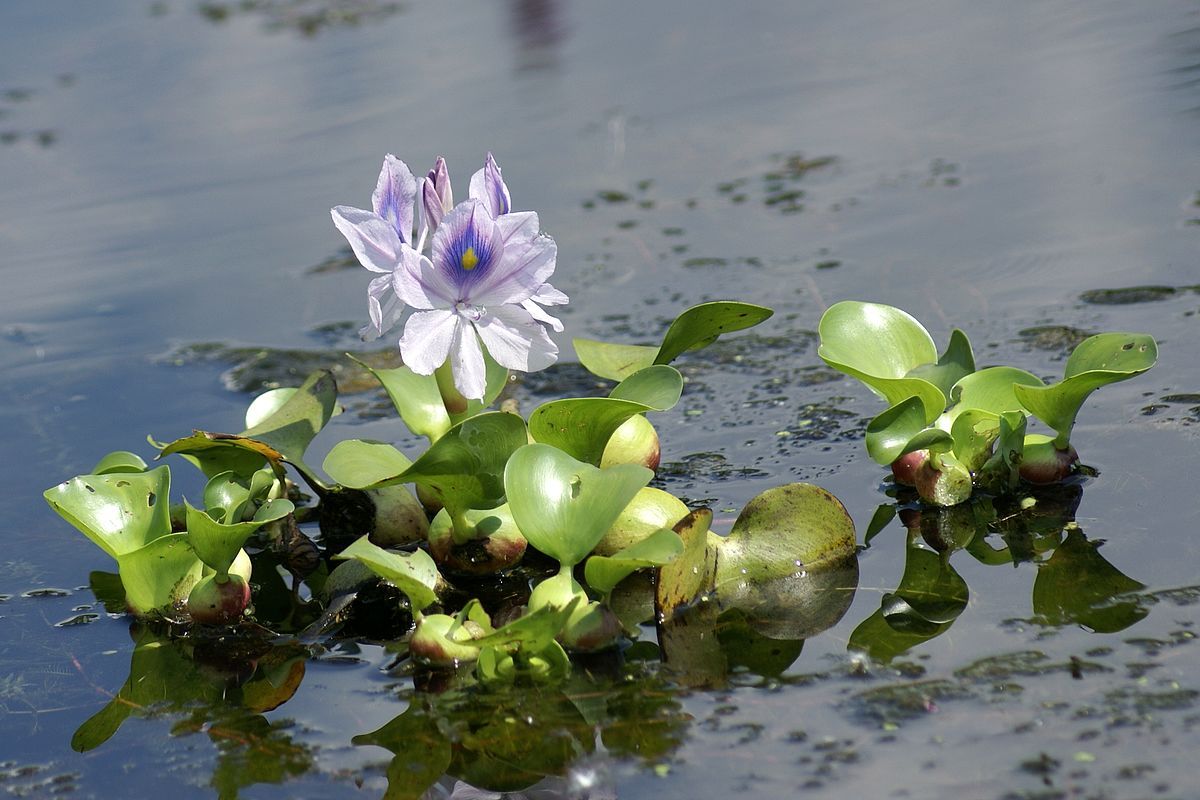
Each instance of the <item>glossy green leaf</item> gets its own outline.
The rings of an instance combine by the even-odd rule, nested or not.
[[[188,534],[178,533],[159,537],[143,547],[118,556],[118,567],[129,608],[139,616],[157,612],[168,612],[176,605],[184,602],[192,588],[202,577],[203,565],[190,546]]]
[[[673,530],[661,529],[643,540],[620,551],[612,556],[591,556],[585,563],[585,581],[596,592],[606,596],[622,580],[636,570],[648,567],[660,567],[668,563],[683,550],[683,541]]]
[[[1079,528],[1071,528],[1048,561],[1039,565],[1032,592],[1032,602],[1035,618],[1041,624],[1058,626],[1076,623],[1094,632],[1113,633],[1129,627],[1147,615],[1150,610],[1135,593],[1145,588],[1143,584],[1123,574],[1098,553],[1099,543],[1089,541]]]
[[[1015,489],[1019,482],[1019,468],[1024,452],[1024,443],[1028,421],[1024,412],[1008,411],[999,415],[998,420],[999,425],[997,438],[993,445],[993,452],[978,473],[978,479],[981,486],[998,494],[1002,494]]]
[[[654,364],[668,364],[685,351],[700,349],[709,344],[722,334],[743,330],[755,326],[772,316],[773,311],[765,307],[735,301],[719,301],[699,304],[684,311],[673,321],[664,337]]]
[[[992,453],[992,446],[998,435],[1000,423],[997,415],[987,411],[971,408],[964,411],[955,417],[951,430],[954,456],[969,470],[974,472],[981,468]]]
[[[249,480],[232,472],[226,472],[215,476],[206,483],[204,494],[204,508],[211,517],[219,522],[229,524],[242,521],[251,502],[264,500],[274,484],[274,475],[268,467],[252,473]]]
[[[683,378],[679,371],[673,367],[663,364],[657,364],[638,371],[623,380],[610,391],[609,398],[630,401],[642,404],[653,411],[665,411],[677,405],[683,390]]]
[[[1102,386],[1134,377],[1151,368],[1157,360],[1157,344],[1150,335],[1133,333],[1106,333],[1090,337],[1079,344],[1068,359],[1062,382],[1047,386],[1014,386],[1014,393],[1025,409],[1056,431],[1055,445],[1061,449],[1066,447],[1079,410],[1088,396]]]
[[[169,512],[170,470],[165,465],[143,473],[117,473],[79,476],[46,491],[44,497],[53,509],[113,558],[117,558],[171,532]]]
[[[535,548],[568,566],[577,564],[590,553],[635,494],[651,480],[653,472],[637,465],[620,465],[603,470],[575,459],[557,448],[544,444],[529,444],[514,452],[504,471],[504,483],[511,512],[523,534]]]
[[[409,469],[412,465],[412,461],[391,444],[372,440],[348,439],[339,442],[330,450],[323,463],[323,469],[335,482],[344,487],[358,489],[377,485]]]
[[[337,559],[355,559],[366,565],[377,575],[395,586],[408,597],[415,613],[423,610],[438,600],[435,589],[438,584],[439,575],[436,565],[430,556],[422,550],[405,553],[382,549],[370,542],[367,536],[363,536],[336,556]]]
[[[856,553],[857,542],[853,522],[841,502],[826,490],[810,484],[794,483],[766,490],[747,503],[735,522],[731,534],[721,542],[716,571],[716,586],[719,594],[736,585],[790,577],[802,572],[808,573],[842,561]]]
[[[935,364],[918,366],[909,371],[906,377],[923,379],[935,385],[946,398],[950,397],[952,388],[961,379],[975,372],[975,362],[973,352],[967,336],[964,332],[957,328],[952,331],[947,348]]]
[[[580,460],[597,466],[615,430],[638,413],[667,410],[678,402],[683,388],[683,377],[672,366],[656,365],[641,370],[627,378],[614,388],[609,398],[575,398],[552,401],[539,406],[530,416],[529,430],[535,441],[552,445]]]
[[[649,366],[668,364],[684,352],[704,347],[723,334],[745,329],[761,323],[773,314],[771,310],[761,306],[731,301],[718,301],[698,305],[686,310],[673,321],[659,347],[615,344],[579,338],[573,340],[577,355],[584,366],[595,375],[614,380],[622,380]]]
[[[284,498],[265,502],[257,511],[252,520],[230,524],[223,524],[215,520],[204,511],[195,508],[185,502],[188,540],[197,557],[219,574],[225,574],[250,536],[264,524],[284,517],[295,509],[293,504]]]
[[[953,386],[949,396],[954,404],[949,413],[954,416],[966,409],[976,409],[996,415],[1010,411],[1023,411],[1023,406],[1016,396],[1014,389],[1016,385],[1033,386],[1042,386],[1043,382],[1036,376],[1023,370],[1007,366],[988,367],[964,377]]]
[[[136,454],[128,451],[113,451],[104,456],[91,471],[90,474],[99,475],[117,473],[138,473],[148,471],[148,466],[144,460]]]
[[[822,317],[819,324],[820,344],[817,354],[831,367],[860,380],[893,406],[912,396],[920,397],[925,408],[925,423],[931,423],[945,410],[945,396],[934,383],[908,374],[918,367],[938,364],[938,355],[933,340],[921,324],[902,310],[887,305],[844,300],[831,306]]]
[[[510,456],[528,441],[525,423],[518,415],[501,412],[487,412],[467,419],[451,428],[407,469],[380,479],[367,488],[413,482],[423,487],[446,507],[453,517],[471,508],[480,509],[492,508],[505,501],[504,470]]]
[[[434,375],[419,375],[406,366],[390,369],[376,369],[351,356],[351,359],[370,372],[379,380],[407,427],[415,434],[427,437],[432,442],[441,437],[453,424],[445,407]]]
[[[245,428],[250,429],[265,422],[285,405],[299,390],[295,387],[282,387],[268,390],[255,397],[247,408],[244,419]]]
[[[944,450],[952,445],[951,435],[936,428],[927,429],[926,409],[921,398],[914,395],[889,408],[871,420],[866,429],[865,439],[868,452],[872,459],[881,465],[889,465],[903,454],[919,449],[930,448]],[[926,430],[930,431],[914,446],[909,446],[912,440]]]

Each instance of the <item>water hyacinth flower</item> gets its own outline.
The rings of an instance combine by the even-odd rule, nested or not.
[[[497,362],[510,369],[529,371],[545,368],[555,360],[558,352],[543,326],[562,331],[561,321],[545,312],[543,306],[565,304],[569,298],[546,282],[555,265],[556,248],[551,238],[541,235],[536,213],[511,211],[511,196],[497,164],[489,152],[484,166],[471,177],[469,199],[455,207],[448,169],[441,157],[420,184],[420,232],[414,232],[413,222],[418,200],[418,184],[405,163],[387,155],[372,198],[372,211],[343,206],[332,208],[333,219],[364,267],[379,274],[367,288],[371,323],[362,329],[363,338],[378,338],[402,319],[407,307],[412,309],[399,345],[406,365],[421,374],[430,374],[449,359],[456,387],[467,398],[481,398],[484,392],[484,365],[480,340]]]

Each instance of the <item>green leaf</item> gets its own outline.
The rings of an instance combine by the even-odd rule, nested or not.
[[[560,606],[550,604],[542,606],[510,622],[491,633],[467,643],[480,648],[521,649],[531,653],[537,653],[550,646],[580,602],[586,598],[579,597],[564,605]]]
[[[324,471],[337,483],[344,487],[358,489],[376,485],[409,469],[413,462],[391,444],[372,440],[349,439],[338,442],[330,451],[323,464]]]
[[[686,310],[675,319],[665,335],[654,363],[667,364],[686,351],[699,349],[709,344],[722,334],[750,328],[768,319],[773,313],[772,309],[746,303],[730,301],[719,301],[699,304]]]
[[[113,451],[103,457],[92,470],[90,474],[97,475],[116,473],[138,473],[148,471],[148,466],[144,460],[136,454],[128,451]]]
[[[159,537],[143,547],[118,556],[118,569],[125,589],[127,605],[137,615],[142,616],[158,612],[168,612],[177,604],[184,602],[192,588],[202,577],[204,566],[190,547],[188,534],[178,533]]]
[[[525,423],[518,415],[501,412],[487,412],[467,419],[451,428],[407,469],[380,479],[366,488],[413,482],[423,487],[446,507],[453,518],[471,508],[480,509],[492,508],[505,501],[504,470],[510,456],[528,441]]]
[[[698,305],[686,310],[673,321],[659,347],[612,344],[599,341],[579,338],[573,340],[577,355],[584,366],[595,375],[614,380],[622,380],[649,366],[668,364],[684,352],[701,348],[711,343],[722,334],[753,327],[771,316],[774,312],[765,307],[733,301],[718,301]]]
[[[932,427],[924,438],[916,442],[917,447],[910,445],[914,438],[926,431],[927,424],[925,407],[921,398],[913,395],[886,410],[871,420],[866,429],[865,438],[868,453],[876,463],[887,466],[906,453],[919,449],[947,450],[952,442],[950,434]]]
[[[1157,344],[1150,335],[1133,333],[1106,333],[1090,337],[1079,344],[1068,359],[1062,382],[1048,386],[1030,386],[1018,385],[1014,387],[1015,396],[1029,412],[1056,431],[1055,445],[1060,449],[1066,449],[1079,410],[1086,399],[1093,391],[1105,385],[1134,377],[1151,368],[1157,360]]]
[[[267,421],[274,414],[282,408],[298,391],[296,387],[281,387],[266,391],[255,397],[246,410],[244,420],[246,429],[252,428]]]
[[[435,563],[425,551],[419,549],[407,554],[383,549],[371,543],[367,536],[363,536],[337,555],[335,559],[356,559],[371,569],[375,574],[391,583],[408,597],[415,615],[439,599],[435,590],[440,576]]]
[[[856,553],[856,536],[853,522],[842,504],[829,492],[812,484],[794,483],[769,489],[752,499],[740,513],[729,536],[721,542],[716,571],[716,585],[719,595],[736,585],[791,577],[801,572],[808,573],[842,561]]]
[[[928,381],[937,387],[945,397],[949,397],[953,387],[961,379],[975,372],[975,363],[972,348],[965,333],[957,328],[952,331],[947,348],[935,365],[921,365],[914,368],[906,375],[910,378],[918,378]]]
[[[630,401],[641,404],[654,411],[665,411],[677,405],[683,390],[683,378],[678,370],[668,365],[658,364],[639,370],[623,380],[613,388],[608,397],[613,399]]]
[[[963,377],[954,386],[949,395],[954,404],[949,413],[955,415],[967,409],[977,409],[997,415],[1010,411],[1023,411],[1021,402],[1017,399],[1014,389],[1016,385],[1033,386],[1042,386],[1043,382],[1036,376],[1023,370],[1006,366],[988,367]]]
[[[999,415],[999,428],[997,437],[993,447],[993,453],[979,470],[978,479],[981,486],[998,494],[1004,494],[1016,488],[1019,482],[1019,469],[1023,456],[1027,424],[1027,417],[1023,411],[1007,411]]]
[[[938,355],[933,340],[921,324],[905,312],[887,305],[854,301],[844,301],[831,306],[822,317],[819,324],[820,344],[817,354],[831,367],[860,380],[893,406],[912,396],[920,397],[925,409],[925,424],[931,423],[942,413],[946,404],[945,395],[933,382],[908,375],[918,367],[938,364]]]
[[[520,530],[533,546],[567,566],[577,564],[590,553],[635,494],[651,480],[653,472],[637,465],[621,465],[603,469],[579,461],[557,448],[544,444],[529,444],[513,453],[504,472],[504,483],[511,512]]]
[[[993,443],[999,435],[1000,418],[991,412],[972,408],[964,411],[955,418],[951,430],[954,456],[971,472],[978,471],[991,455]]]
[[[250,503],[265,499],[274,484],[274,475],[268,467],[253,473],[248,480],[232,472],[227,472],[214,476],[206,485],[204,492],[204,506],[209,516],[221,523],[229,524],[242,521],[247,507]]]
[[[52,508],[108,554],[115,559],[171,532],[169,512],[170,470],[165,465],[144,473],[119,473],[79,476],[46,491],[44,497]]]
[[[671,620],[680,609],[689,605],[702,595],[711,591],[717,564],[717,548],[709,546],[709,539],[714,537],[709,530],[712,519],[711,509],[701,508],[691,512],[674,526],[674,530],[681,538],[683,549],[677,557],[659,569],[656,583],[655,600],[656,615],[660,623]]]
[[[668,563],[683,550],[683,543],[679,535],[672,530],[662,528],[645,539],[620,551],[612,556],[593,556],[587,559],[584,573],[587,584],[596,592],[606,595],[627,576],[638,569],[649,567],[660,567]]]
[[[660,348],[653,346],[617,344],[583,338],[573,338],[573,344],[580,362],[589,372],[602,378],[618,381],[654,364]]]
[[[220,575],[225,575],[247,540],[257,529],[268,522],[283,518],[294,510],[293,504],[284,498],[263,503],[252,520],[233,524],[223,524],[215,520],[204,511],[197,509],[185,502],[188,540],[197,557]]]
[[[390,369],[376,369],[350,355],[351,359],[370,372],[380,381],[405,424],[414,434],[425,436],[432,442],[441,437],[453,424],[445,407],[434,375],[419,375],[406,366]]]
[[[552,445],[578,459],[597,466],[614,432],[629,419],[639,413],[668,410],[678,402],[683,386],[683,379],[679,372],[670,366],[656,365],[638,371],[613,388],[609,398],[572,398],[548,402],[540,406],[530,415],[529,430],[535,441]]]

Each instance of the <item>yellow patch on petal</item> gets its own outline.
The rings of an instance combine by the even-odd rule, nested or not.
[[[465,270],[469,271],[475,268],[479,264],[479,259],[475,252],[473,247],[468,247],[462,255],[461,260],[461,267]]]

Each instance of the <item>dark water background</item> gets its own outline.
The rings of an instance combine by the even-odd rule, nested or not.
[[[1029,623],[1033,564],[1002,568],[955,560],[971,591],[970,605],[948,633],[861,677],[845,643],[901,575],[905,537],[895,522],[863,553],[856,601],[838,625],[810,641],[783,680],[678,696],[689,722],[683,742],[657,765],[618,759],[601,767],[621,797],[787,796],[802,787],[816,797],[1192,797],[1200,710],[1194,639],[1200,579],[1195,482],[1200,385],[1196,338],[1200,191],[1200,7],[1192,2],[641,3],[499,2],[67,2],[14,0],[0,5],[0,287],[0,789],[19,796],[207,796],[220,747],[199,731],[172,731],[175,716],[131,720],[104,746],[84,756],[70,751],[70,734],[125,681],[131,644],[122,619],[55,628],[93,604],[86,577],[108,561],[46,508],[39,493],[119,447],[150,454],[143,437],[175,438],[195,427],[236,431],[248,395],[229,388],[229,359],[197,357],[187,346],[358,348],[351,332],[365,317],[366,272],[348,267],[328,207],[367,204],[382,155],[393,151],[420,172],[442,153],[461,188],[489,149],[501,162],[517,208],[535,209],[560,246],[555,285],[569,293],[568,335],[648,342],[684,306],[728,296],[776,308],[769,324],[681,365],[692,382],[679,408],[659,418],[670,488],[729,517],[759,490],[791,480],[815,480],[841,497],[862,530],[879,502],[882,472],[865,456],[858,432],[879,407],[863,388],[823,370],[812,333],[824,307],[846,297],[895,303],[922,319],[941,343],[955,325],[970,332],[981,364],[1013,363],[1045,376],[1061,374],[1064,329],[1148,331],[1160,341],[1161,363],[1147,376],[1100,391],[1083,409],[1074,441],[1100,475],[1088,483],[1076,519],[1110,563],[1145,586],[1143,621],[1113,634]],[[268,716],[304,754],[303,767],[243,791],[243,796],[378,796],[386,752],[348,742],[404,710],[382,651],[365,647],[355,663],[314,662],[296,698]],[[396,439],[395,423],[348,413],[313,445],[318,454],[343,435]],[[1044,667],[1080,659],[1101,666],[1077,679],[1060,667],[967,669],[982,660],[1033,652]],[[919,713],[898,713],[872,692],[916,683]],[[1150,284],[1162,291],[1113,297],[1097,291]]]

